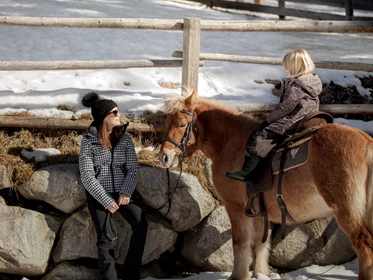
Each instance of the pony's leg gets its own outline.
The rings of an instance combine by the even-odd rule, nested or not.
[[[343,176],[339,176],[334,182],[337,183],[336,186],[344,186],[345,189],[350,191],[347,196],[342,195],[333,197],[329,200],[332,202],[336,219],[340,227],[349,237],[359,259],[359,280],[373,280],[373,239],[372,235],[373,231],[373,221],[372,217],[373,207],[372,203],[373,199],[373,176],[371,168],[366,168],[366,166],[362,165],[351,171]],[[333,190],[333,185],[328,187]],[[352,173],[352,177],[348,175]],[[334,198],[339,197],[339,199]]]
[[[364,221],[359,221],[356,216],[346,215],[346,211],[338,211],[335,215],[339,225],[344,232],[348,235],[357,254],[359,261],[359,273],[358,280],[373,280],[373,243],[372,234],[369,230],[365,225]]]
[[[253,254],[252,248],[253,244],[253,235],[255,231],[254,223],[252,218],[247,217],[244,213],[244,207],[230,207],[226,204],[227,211],[230,218],[232,230],[233,253],[234,255],[234,265],[232,273],[228,280],[249,280],[250,276],[249,272],[250,270],[250,266],[253,260],[252,256]]]
[[[340,227],[347,235],[350,239],[359,259],[359,280],[373,280],[373,188],[373,147],[371,144],[366,151],[366,163],[360,160],[349,164],[355,163],[350,170],[346,172],[334,177],[332,181],[326,180],[320,189],[324,196],[329,202],[334,210],[334,214]],[[334,193],[330,193],[330,190],[334,190]]]
[[[267,238],[264,243],[262,242],[264,231],[264,219],[262,218],[253,218],[255,219],[254,223],[254,227],[258,230],[254,233],[256,233],[254,237],[254,242],[255,258],[254,262],[255,264],[253,274],[254,277],[257,277],[259,272],[260,273],[268,276],[270,272],[268,261],[270,250],[270,242],[271,230],[268,231],[268,235]],[[263,229],[261,230],[258,229]]]

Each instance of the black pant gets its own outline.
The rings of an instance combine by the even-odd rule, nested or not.
[[[122,279],[131,280],[139,280],[140,278],[141,259],[143,254],[145,245],[148,225],[143,210],[135,203],[131,201],[128,205],[121,205],[119,209],[117,210],[131,226],[133,232],[132,234],[128,251],[125,261],[119,274],[120,274]],[[87,193],[88,201],[88,207],[97,235],[98,258],[100,269],[100,280],[117,280],[118,278],[115,267],[114,252],[114,244],[110,238],[115,236],[116,233],[111,229],[110,222],[106,219],[111,219],[111,215],[109,211],[104,209],[104,207],[94,199],[91,195]],[[115,200],[120,196],[117,194],[112,194]]]

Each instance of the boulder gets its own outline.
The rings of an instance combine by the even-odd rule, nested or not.
[[[44,274],[47,268],[49,259],[59,225],[56,220],[38,212],[26,209],[16,206],[7,206],[3,198],[0,196],[0,214],[2,218],[0,220],[0,272],[4,273],[28,276],[38,276]]]
[[[44,167],[34,172],[28,181],[16,188],[25,198],[44,201],[56,208],[66,213],[73,213],[78,208],[82,206],[86,200],[85,190],[81,183],[77,164],[57,164]]]
[[[74,214],[67,219],[60,230],[59,241],[56,248],[53,253],[53,260],[58,263],[68,260],[75,260],[81,258],[93,258],[97,259],[96,234],[88,209],[84,209]],[[155,223],[148,219],[148,227],[147,238],[142,263],[145,264],[156,259],[163,253],[172,247],[176,241],[177,235],[169,226],[162,223]],[[118,238],[115,242],[116,246],[115,254],[116,262],[122,264],[127,253],[132,232],[130,226],[118,212],[113,215],[113,221],[118,234]]]
[[[136,188],[139,193],[146,204],[155,209],[158,209],[162,215],[166,215],[165,218],[170,221],[171,225],[175,231],[180,232],[185,231],[197,225],[206,216],[213,211],[215,205],[215,201],[209,193],[201,187],[196,177],[190,174],[182,173],[179,180],[179,172],[174,171],[170,171],[170,191],[168,188],[167,174],[166,170],[147,167],[140,167],[138,183]],[[170,199],[168,203],[169,195],[170,192]]]
[[[312,265],[323,265],[338,264],[345,263],[357,257],[349,239],[346,235],[339,227],[334,217],[332,216],[325,218],[316,220],[310,223],[304,224],[287,226],[287,236],[281,241],[281,229],[274,233],[272,244],[272,252],[270,256],[270,264],[276,267],[291,269],[296,269]]]
[[[59,264],[41,279],[42,280],[67,280],[65,279],[74,280],[99,280],[99,271],[100,270],[96,269],[87,268],[83,266],[75,266],[71,264],[68,262],[63,262]]]
[[[232,238],[231,225],[226,211],[223,206],[219,206],[204,220],[196,227],[187,231],[185,234],[183,247],[181,251],[182,256],[186,258],[192,264],[204,271],[232,271],[233,267],[233,259]]]

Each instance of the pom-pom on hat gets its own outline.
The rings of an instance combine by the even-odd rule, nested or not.
[[[101,123],[110,112],[110,111],[116,107],[117,107],[117,105],[114,101],[107,99],[100,99],[97,93],[95,92],[90,92],[85,95],[82,100],[82,104],[86,107],[90,107],[93,118],[96,122]]]

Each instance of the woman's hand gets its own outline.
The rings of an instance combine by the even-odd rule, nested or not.
[[[118,204],[114,201],[114,202],[111,203],[107,209],[108,211],[112,213],[112,214],[116,212],[119,208]]]
[[[126,205],[130,202],[130,198],[127,194],[123,193],[124,194],[121,194],[118,200],[118,204],[119,206],[122,205]]]

